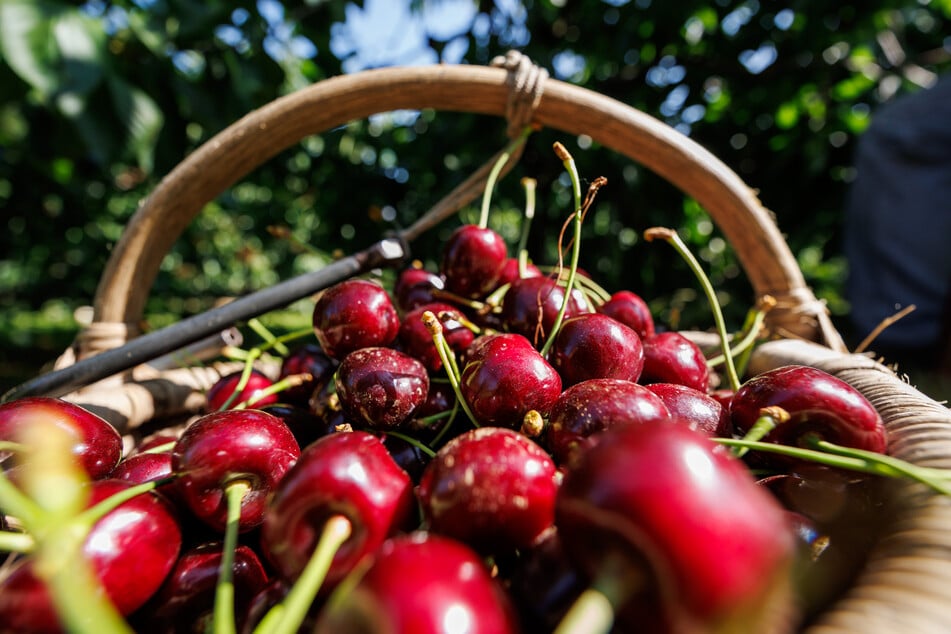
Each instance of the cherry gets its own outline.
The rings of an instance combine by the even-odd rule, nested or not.
[[[212,619],[212,613],[222,557],[223,544],[219,542],[204,542],[190,548],[181,554],[159,590],[145,606],[130,619],[138,632],[154,634],[187,631],[200,632],[207,631]],[[235,600],[238,605],[245,605],[265,587],[268,581],[267,574],[259,558],[248,545],[238,545],[234,552],[233,572]],[[239,628],[244,624],[239,617],[236,624]]]
[[[269,377],[260,370],[252,369],[249,375],[245,386],[238,394],[234,395],[243,375],[242,371],[234,372],[222,377],[215,382],[209,390],[207,396],[209,411],[218,411],[227,405],[233,407],[245,402],[252,407],[259,407],[279,401],[278,394],[269,394],[263,395],[259,393],[275,384]]]
[[[282,401],[301,406],[306,406],[313,393],[322,390],[331,382],[338,363],[328,356],[318,344],[310,343],[298,347],[282,360],[279,379],[294,375],[308,374],[312,377],[300,384],[288,388],[282,392],[280,397]],[[255,407],[261,407],[259,402]]]
[[[302,449],[319,438],[335,432],[337,420],[333,417],[322,416],[311,410],[296,406],[282,403],[277,403],[258,408],[263,412],[277,417],[285,423]]]
[[[429,311],[436,315],[442,325],[443,335],[452,350],[459,354],[470,346],[476,335],[465,323],[465,318],[461,311],[453,306],[442,302],[435,302],[421,305],[406,313],[401,323],[397,339],[403,351],[421,361],[429,372],[439,372],[442,368],[442,362],[433,342],[432,336],[422,319],[424,312]]]
[[[795,446],[805,444],[810,436],[839,445],[884,454],[887,444],[885,427],[880,415],[864,395],[846,382],[822,370],[806,366],[790,365],[763,372],[744,383],[733,397],[730,407],[730,417],[739,434],[747,432],[760,417],[762,410],[767,407],[779,407],[789,414],[789,420],[781,423],[764,437],[764,441]]]
[[[616,610],[644,587],[657,589],[661,610],[678,631],[761,631],[765,619],[777,618],[773,610],[786,603],[794,543],[785,511],[768,491],[756,484],[744,464],[687,424],[650,423],[616,426],[601,433],[601,439],[579,457],[565,475],[556,505],[556,521],[569,556],[598,582],[614,586],[608,598]]]
[[[466,362],[460,373],[460,390],[478,424],[518,428],[528,410],[534,410],[545,415],[561,391],[561,380],[557,372],[535,349],[524,336],[512,333],[499,333],[478,337],[467,353]]]
[[[531,263],[525,263],[524,273],[521,272],[518,258],[514,257],[508,257],[505,262],[497,284],[500,287],[506,284],[510,284],[521,277],[538,277],[543,275],[540,269],[535,265]]]
[[[654,383],[646,385],[647,389],[660,397],[673,417],[689,422],[690,426],[710,436],[721,437],[729,437],[732,432],[732,425],[728,412],[719,401],[707,393],[688,386],[674,383]]]
[[[410,267],[401,271],[394,284],[393,293],[397,308],[405,313],[424,304],[437,302],[437,294],[445,288],[445,280],[440,276],[419,267]]]
[[[576,452],[583,451],[596,442],[598,432],[620,424],[631,424],[671,420],[670,413],[662,399],[644,386],[620,379],[592,379],[574,385],[565,390],[553,404],[549,413],[549,423],[545,433],[545,443],[558,464],[567,464]]]
[[[424,471],[417,492],[425,524],[434,532],[453,537],[484,553],[503,553],[528,547],[553,523],[555,494],[557,490],[555,465],[546,452],[534,442],[521,434],[508,428],[482,427],[456,436],[440,449]]]
[[[501,321],[509,332],[521,334],[534,344],[539,345],[551,332],[566,296],[563,288],[551,276],[536,276],[514,280],[503,298],[501,308]],[[566,319],[592,310],[580,291],[575,288],[570,295],[570,299],[565,314]]]
[[[267,498],[300,454],[299,445],[290,430],[279,418],[257,410],[227,410],[208,414],[198,419],[185,430],[174,446],[172,453],[172,469],[179,477],[176,483],[178,494],[194,515],[216,530],[225,531],[228,513],[227,490],[235,486],[247,487],[240,500],[240,530],[246,531],[262,523]]]
[[[411,632],[415,634],[436,634],[450,631],[504,634],[518,632],[518,625],[513,607],[478,555],[466,546],[447,537],[423,532],[415,532],[386,540],[375,555],[369,568],[353,589],[319,614],[314,632],[321,634],[340,634],[362,632]]]
[[[167,504],[159,495],[144,493],[125,501],[98,520],[83,541],[82,552],[111,602],[121,614],[128,615],[139,608],[157,591],[179,555],[183,537],[177,521]],[[0,583],[0,623],[5,631],[57,632],[61,629],[49,593],[35,571],[32,557],[25,557]],[[127,483],[111,479],[92,481],[88,508],[129,487]]]
[[[399,326],[399,317],[386,290],[376,282],[360,279],[349,279],[325,290],[317,299],[313,313],[313,325],[317,339],[325,353],[333,359],[340,360],[352,351],[365,347],[390,345],[396,337]]]
[[[146,452],[129,455],[120,462],[110,475],[111,479],[121,480],[131,485],[135,485],[165,480],[174,477],[171,452]],[[174,503],[178,504],[177,490],[173,481],[159,486],[156,491],[166,496]]]
[[[429,388],[429,378],[425,366],[418,360],[393,348],[379,347],[361,348],[350,353],[343,359],[335,376],[336,392],[343,411],[354,425],[379,430],[392,429],[403,425],[412,415],[415,409],[425,401]]]
[[[612,317],[631,328],[643,339],[655,335],[655,326],[651,312],[645,300],[639,295],[631,291],[623,290],[615,293],[606,301],[597,307],[598,312]]]
[[[293,581],[298,578],[314,551],[324,525],[334,516],[344,516],[352,524],[352,533],[336,553],[324,583],[326,587],[333,587],[366,555],[375,551],[386,538],[406,525],[414,516],[414,501],[411,481],[407,473],[397,465],[381,441],[368,432],[355,431],[332,434],[317,440],[302,451],[300,458],[276,489],[266,511],[261,534],[261,543],[267,558],[285,580]]]
[[[611,317],[597,313],[586,313],[564,321],[556,335],[548,357],[551,364],[560,374],[565,387],[590,379],[607,378],[635,381],[640,377],[644,364],[643,349],[640,338],[635,331]]]
[[[122,454],[122,439],[118,431],[102,418],[79,406],[64,400],[46,397],[28,397],[0,404],[0,441],[18,442],[24,430],[36,420],[48,421],[66,432],[72,440],[71,452],[91,479],[98,479],[106,476],[117,466]],[[6,470],[10,468],[8,462],[11,453],[0,449],[0,466]],[[20,455],[20,464],[29,459],[27,455]]]
[[[448,239],[444,248],[441,271],[445,278],[446,290],[465,298],[474,299],[483,297],[496,288],[498,281],[507,258],[507,246],[501,235],[488,227],[466,224],[455,229]]]
[[[658,382],[683,384],[705,392],[709,391],[710,373],[704,354],[698,345],[677,331],[665,331],[643,339],[644,367],[639,382],[645,384]]]

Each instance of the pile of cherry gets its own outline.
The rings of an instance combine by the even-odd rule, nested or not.
[[[599,297],[578,284],[566,295],[564,278],[508,256],[503,238],[487,227],[463,224],[448,241],[439,272],[407,267],[389,290],[372,279],[353,279],[327,289],[314,302],[315,339],[290,351],[276,377],[251,368],[223,379],[209,392],[208,411],[175,436],[159,432],[123,454],[119,433],[92,414],[59,399],[29,398],[0,405],[0,549],[11,553],[0,570],[0,629],[6,632],[108,631],[323,632],[649,632],[778,631],[795,627],[848,580],[848,560],[869,538],[862,519],[880,512],[872,478],[852,470],[844,448],[841,467],[808,460],[821,447],[853,448],[859,456],[886,451],[883,421],[864,397],[842,381],[810,367],[786,367],[750,378],[737,390],[719,388],[702,349],[683,333],[657,328],[643,299],[630,290]],[[82,621],[91,606],[70,606],[72,589],[57,588],[57,529],[47,524],[59,507],[50,490],[65,481],[37,476],[42,456],[26,431],[47,421],[62,432],[88,491],[81,508],[60,516],[61,526],[82,527],[78,551],[120,617],[108,625]],[[759,450],[768,445],[793,449],[790,455]]]

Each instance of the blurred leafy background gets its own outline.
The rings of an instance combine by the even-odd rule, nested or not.
[[[15,384],[58,355],[75,336],[77,309],[89,305],[110,250],[139,202],[178,161],[242,115],[288,92],[335,75],[395,64],[484,63],[514,47],[559,78],[604,93],[661,119],[697,140],[740,174],[773,212],[813,289],[827,302],[841,331],[849,337],[848,305],[841,293],[847,270],[840,248],[843,199],[853,176],[852,149],[880,103],[929,84],[951,65],[951,0],[818,2],[747,0],[366,0],[362,2],[257,0],[0,0],[0,352],[3,387]],[[471,115],[395,111],[302,140],[260,168],[208,206],[166,257],[145,313],[149,328],[204,310],[223,297],[258,289],[370,244],[388,229],[408,224],[504,144],[504,121]],[[570,187],[550,148],[559,139],[573,152],[583,178],[608,177],[585,231],[582,265],[611,290],[630,287],[649,300],[659,320],[673,327],[708,327],[709,312],[686,268],[670,250],[641,240],[642,229],[655,225],[677,226],[711,271],[732,325],[737,326],[753,297],[733,255],[704,210],[651,173],[583,137],[569,139],[551,130],[533,135],[516,173],[500,184],[492,222],[513,239],[522,203],[518,174],[539,181],[540,207],[528,246],[537,262],[553,262],[557,229],[570,209]],[[451,222],[420,241],[414,254],[434,264]]]

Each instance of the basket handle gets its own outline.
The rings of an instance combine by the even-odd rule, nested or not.
[[[108,331],[113,347],[134,334],[163,257],[202,207],[255,168],[303,138],[373,114],[400,109],[430,109],[504,116],[511,89],[509,69],[462,65],[435,65],[420,67],[390,67],[330,78],[275,100],[243,117],[198,148],[165,176],[128,223],[107,264],[94,297],[94,324],[78,340],[80,358],[96,348],[89,342],[95,331]],[[774,333],[822,342],[834,349],[845,350],[824,306],[814,296],[773,219],[754,194],[732,170],[696,142],[661,121],[609,97],[555,79],[543,78],[534,112],[534,124],[576,135],[586,134],[599,143],[637,161],[697,200],[708,212],[734,248],[757,296],[770,295],[778,301],[766,322]]]

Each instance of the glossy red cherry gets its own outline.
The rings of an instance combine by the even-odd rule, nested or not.
[[[350,279],[326,289],[316,300],[312,319],[316,337],[324,352],[333,359],[340,360],[352,351],[365,347],[378,346],[387,346],[395,340],[399,326],[399,316],[389,296],[384,288],[372,281],[360,279]]]
[[[792,365],[763,372],[745,382],[731,399],[730,416],[738,433],[745,433],[759,417],[762,409],[769,406],[777,406],[789,413],[791,419],[779,425],[765,437],[765,441],[796,446],[801,444],[806,435],[813,435],[836,444],[874,452],[884,453],[887,445],[886,431],[881,416],[864,395],[846,382],[822,370],[806,366]]]
[[[258,410],[226,410],[205,415],[190,425],[177,441],[172,452],[173,471],[179,476],[176,482],[178,494],[194,515],[216,530],[224,532],[227,516],[226,487],[237,482],[245,483],[249,488],[242,498],[239,524],[240,530],[247,531],[261,523],[268,497],[300,455],[300,449],[291,431],[279,418]]]
[[[478,555],[463,544],[439,535],[416,532],[409,535],[394,537],[381,546],[366,574],[361,577],[357,585],[337,603],[320,613],[314,632],[321,634],[338,634],[350,632],[388,632],[394,634],[443,634],[447,632],[481,632],[497,634],[513,634],[519,630],[514,611],[509,601]]]
[[[222,377],[215,382],[209,390],[207,395],[208,403],[207,409],[211,412],[218,411],[230,400],[230,408],[246,402],[251,407],[259,407],[273,403],[278,402],[279,398],[277,394],[260,395],[261,391],[271,387],[274,383],[269,377],[259,370],[252,370],[243,390],[236,396],[232,397],[241,379],[242,372],[238,371]]]
[[[405,313],[421,305],[438,301],[437,294],[445,288],[445,281],[441,276],[418,267],[411,267],[401,271],[394,284],[393,293],[397,308]]]
[[[533,409],[544,416],[561,392],[562,382],[556,370],[540,355],[525,337],[512,333],[482,335],[475,341],[466,355],[466,362],[460,373],[460,391],[479,424],[519,428],[526,413]]]
[[[581,455],[567,472],[557,499],[556,522],[569,555],[593,577],[609,574],[602,582],[621,584],[614,600],[621,606],[640,588],[630,586],[636,578],[659,593],[660,608],[678,631],[760,631],[765,619],[774,619],[776,606],[786,607],[794,542],[785,511],[773,497],[755,482],[745,465],[705,436],[683,424],[655,423],[617,426],[603,432],[601,440]]]
[[[334,373],[337,367],[337,362],[324,352],[318,344],[310,343],[298,347],[282,360],[280,372],[278,379],[282,379],[292,375],[309,374],[312,378],[282,391],[279,397],[281,401],[305,407],[314,392],[322,390],[332,381]],[[254,406],[260,407],[261,403]]]
[[[445,278],[446,290],[462,297],[471,299],[484,297],[496,287],[507,257],[507,246],[501,235],[491,229],[468,224],[459,227],[451,234],[445,245],[441,267],[441,271]]]
[[[215,597],[223,546],[221,542],[204,542],[190,548],[181,554],[159,590],[146,605],[130,620],[136,627],[136,631],[145,634],[171,634],[184,631],[196,632],[207,631],[212,621]],[[268,583],[267,573],[255,552],[248,545],[239,544],[234,551],[233,580],[236,605],[246,606]],[[240,629],[244,622],[240,611],[235,625]]]
[[[128,615],[143,605],[158,589],[178,558],[182,543],[182,534],[176,519],[165,501],[159,495],[144,493],[124,502],[97,521],[83,542],[82,551],[109,598],[121,614]],[[33,569],[33,559],[25,558],[0,583],[0,621],[3,631],[26,632],[57,632],[61,630],[49,593]],[[93,481],[88,507],[129,487],[127,483],[111,479]]]
[[[665,331],[642,340],[644,355],[644,367],[639,382],[643,384],[654,383],[676,383],[686,385],[705,392],[709,390],[710,372],[701,348],[695,343],[677,331]]]
[[[540,347],[553,328],[566,295],[563,288],[551,277],[530,277],[514,280],[502,300],[501,319],[507,331],[522,335],[535,345]],[[579,290],[573,288],[565,315],[568,318],[591,311],[590,305]]]
[[[612,317],[631,328],[643,339],[655,335],[655,326],[651,312],[645,300],[639,295],[631,291],[623,290],[615,293],[604,303],[597,307],[598,312]]]
[[[395,462],[380,440],[368,432],[354,431],[336,433],[320,439],[306,447],[297,463],[280,484],[267,508],[261,534],[261,541],[266,557],[285,580],[294,581],[309,560],[325,524],[333,516],[345,516],[352,524],[352,533],[336,553],[324,584],[325,589],[333,587],[366,555],[375,551],[387,537],[406,526],[416,514],[411,478]]]
[[[557,491],[556,467],[548,454],[532,440],[511,429],[496,427],[481,427],[456,436],[440,449],[423,473],[417,492],[424,521],[431,531],[455,538],[484,553],[504,553],[528,547],[553,523],[555,495]]]
[[[596,441],[597,433],[620,424],[634,424],[658,421],[665,422],[671,419],[670,414],[662,399],[642,385],[618,379],[591,379],[567,388],[553,404],[549,413],[549,423],[545,432],[545,443],[559,465],[568,463],[576,452],[584,451]]]
[[[0,404],[0,440],[17,442],[22,431],[34,420],[40,419],[53,423],[73,438],[72,453],[92,480],[106,477],[119,462],[122,454],[122,440],[118,431],[102,418],[75,404],[59,399],[44,397],[28,397]],[[0,451],[0,468],[9,469],[12,462],[10,452]],[[23,455],[19,459],[28,459]]]
[[[720,437],[729,437],[733,432],[728,410],[723,407],[719,401],[707,393],[688,386],[674,383],[653,383],[646,385],[647,389],[660,397],[673,417],[686,421],[694,428],[709,436]]]
[[[564,388],[589,379],[606,378],[635,381],[640,377],[644,364],[644,355],[640,337],[632,329],[609,316],[597,313],[586,313],[564,321],[556,336],[548,357],[551,364],[560,373]]]
[[[421,305],[405,314],[397,337],[401,350],[421,361],[430,372],[438,372],[442,370],[443,364],[434,344],[432,335],[422,319],[424,312],[429,311],[436,315],[442,326],[443,336],[451,349],[457,354],[466,350],[475,338],[474,332],[463,323],[464,316],[458,308],[445,303],[437,302]]]
[[[392,429],[403,425],[425,400],[429,389],[429,378],[425,366],[417,359],[392,348],[379,347],[357,349],[343,359],[335,376],[336,393],[343,411],[354,426],[380,430]]]
[[[537,277],[542,275],[541,270],[535,265],[529,262],[525,264],[524,275],[520,270],[518,258],[514,257],[508,257],[505,262],[496,286],[501,286],[505,284],[509,284],[522,277]]]

